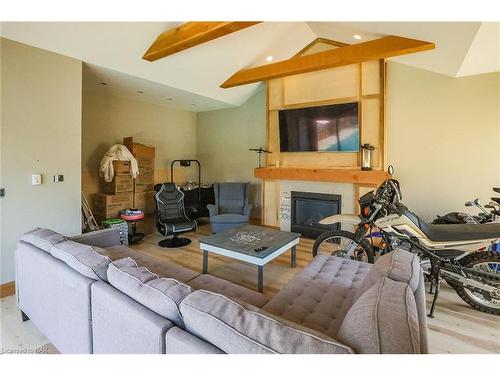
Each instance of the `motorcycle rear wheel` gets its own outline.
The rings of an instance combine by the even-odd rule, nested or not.
[[[341,257],[346,257],[345,249],[350,243],[355,243],[357,246],[353,254],[350,258],[354,260],[370,263],[374,263],[374,255],[372,247],[366,239],[364,239],[359,242],[356,241],[354,233],[343,230],[338,230],[334,231],[327,231],[318,236],[313,246],[313,258],[320,253],[328,253],[329,255]]]
[[[448,281],[448,283],[464,301],[474,308],[480,311],[496,315],[500,315],[500,296],[490,296],[490,301],[478,292],[474,292],[458,284]],[[472,253],[461,260],[461,266],[468,268],[476,268],[482,271],[493,273],[496,276],[500,276],[500,252],[492,251],[485,251]],[[500,283],[495,287],[500,288]]]

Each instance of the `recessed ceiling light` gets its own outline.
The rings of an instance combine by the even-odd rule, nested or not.
[[[143,94],[143,91],[141,90],[137,90],[138,95],[139,94]]]
[[[362,36],[357,34],[355,34],[354,33],[353,38],[357,40],[361,40],[362,38]]]
[[[105,82],[100,82],[101,85],[105,86],[108,84]]]
[[[269,55],[271,56],[267,56],[266,59],[267,62],[271,62],[273,60],[273,56]]]
[[[175,99],[171,98],[166,98],[167,101],[172,101]]]

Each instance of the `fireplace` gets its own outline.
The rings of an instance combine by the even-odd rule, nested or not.
[[[319,221],[326,217],[341,213],[341,195],[291,191],[291,231],[299,233],[309,237],[315,238],[327,230],[340,229],[338,224],[331,226],[319,225]]]

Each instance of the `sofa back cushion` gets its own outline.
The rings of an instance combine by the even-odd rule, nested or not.
[[[264,306],[268,302],[268,298],[264,294],[233,283],[229,281],[207,274],[203,274],[189,281],[188,284],[194,289],[198,289],[205,290],[224,295],[238,302],[239,301],[260,308]]]
[[[56,244],[67,240],[67,238],[60,234],[49,229],[40,228],[36,228],[24,234],[23,234],[20,240],[31,244],[49,253],[50,253],[52,247]]]
[[[144,267],[139,267],[135,261],[130,258],[124,258],[111,263],[108,269],[108,279],[110,284],[125,294],[148,308],[179,326],[184,328],[184,324],[179,309],[179,303],[188,295],[193,291],[190,287],[170,278],[161,278]]]
[[[107,269],[111,261],[108,257],[100,254],[99,251],[103,249],[81,244],[73,241],[66,241],[57,243],[51,247],[50,251],[51,255],[67,264],[69,266],[83,275],[95,280],[102,280],[107,281]]]
[[[107,247],[102,250],[102,254],[107,256],[113,260],[113,261],[125,258],[132,258],[136,263],[142,267],[145,267],[153,273],[162,278],[172,278],[181,282],[184,283],[200,275],[199,273],[164,259],[163,259],[147,254],[143,251],[136,250],[123,245],[116,245],[118,246]]]
[[[322,334],[280,319],[251,306],[243,306],[222,295],[198,289],[182,301],[180,308],[187,331],[211,343],[225,352],[232,354],[298,353],[340,353],[345,354],[353,352],[350,348]]]
[[[413,292],[417,291],[421,272],[421,267],[417,256],[407,251],[397,249],[380,257],[367,274],[354,295],[354,302],[365,292],[374,285],[384,278],[387,277],[395,281],[405,282],[409,285]]]
[[[362,294],[356,302],[347,313],[338,331],[338,339],[352,347],[357,353],[370,354],[406,353],[408,354],[421,353],[419,324],[416,305],[413,292],[408,283],[395,281],[386,276]]]

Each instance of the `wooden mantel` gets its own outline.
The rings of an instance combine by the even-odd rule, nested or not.
[[[358,169],[326,169],[281,167],[267,167],[263,168],[254,168],[254,177],[266,180],[292,180],[315,181],[346,183],[374,185],[378,185],[388,178],[387,172],[374,170],[370,171],[365,171]]]

